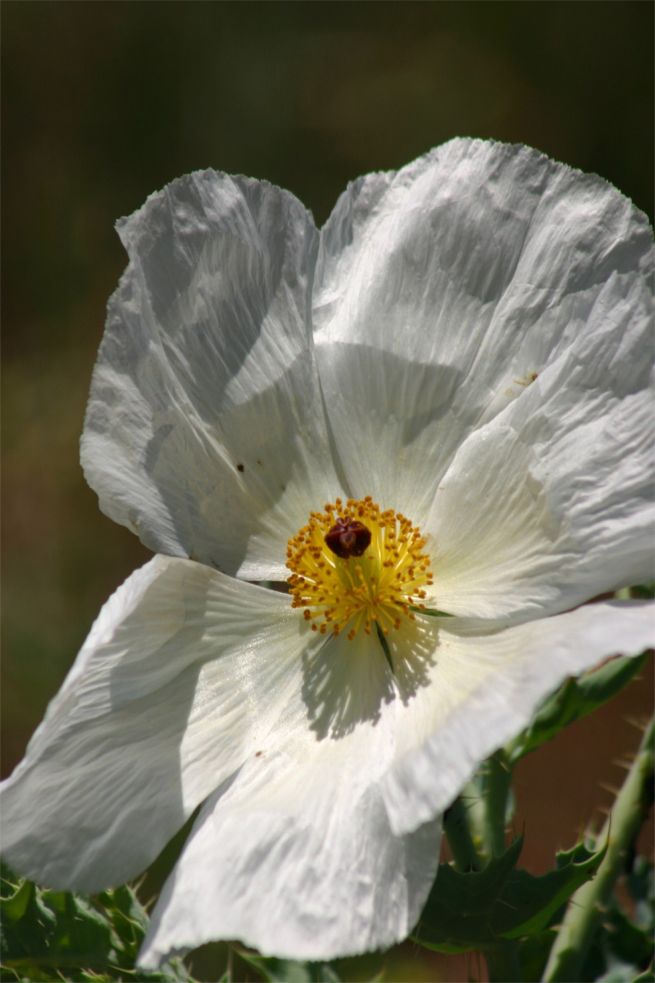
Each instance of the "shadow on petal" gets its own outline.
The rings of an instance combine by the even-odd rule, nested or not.
[[[438,626],[426,618],[417,618],[397,632],[392,632],[387,639],[393,673],[383,648],[375,634],[367,635],[361,632],[350,642],[344,635],[317,638],[302,654],[302,698],[307,709],[310,726],[320,740],[345,738],[360,724],[376,725],[380,719],[384,706],[399,700],[406,707],[421,689],[430,683],[431,671],[435,663],[438,640]]]

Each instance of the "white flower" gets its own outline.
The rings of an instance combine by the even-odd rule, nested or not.
[[[654,640],[652,619],[641,604],[581,604],[591,597],[649,577],[649,229],[643,216],[606,182],[559,165],[527,148],[456,139],[395,173],[370,174],[348,187],[321,233],[295,197],[266,183],[205,171],[175,181],[118,226],[131,261],[112,300],[93,381],[82,447],[84,469],[105,513],[134,530],[158,555],[111,596],[3,795],[5,855],[18,871],[53,887],[95,891],[141,873],[200,803],[201,814],[155,909],[141,964],[220,938],[236,938],[277,956],[320,959],[386,946],[410,933],[437,869],[438,818],[482,759],[525,727],[538,703],[565,678],[614,653],[637,653]],[[284,581],[291,576],[291,596],[247,581]],[[451,615],[420,614],[420,604]]]

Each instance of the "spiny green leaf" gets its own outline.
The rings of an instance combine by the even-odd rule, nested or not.
[[[550,926],[555,915],[576,889],[596,872],[604,856],[604,849],[591,855],[583,844],[564,855],[558,868],[540,877],[515,869],[522,843],[518,838],[502,857],[496,858],[481,872],[458,873],[451,865],[441,865],[435,884],[422,915],[415,937],[416,941],[428,948],[450,953],[493,948],[503,939],[516,939],[544,934]]]
[[[626,657],[612,659],[601,667],[576,679],[568,679],[559,690],[545,701],[528,728],[514,740],[507,750],[512,764],[550,740],[561,730],[574,721],[587,715],[606,702],[624,688],[644,666],[647,654],[638,658]]]
[[[126,886],[106,891],[96,898],[96,903],[107,912],[117,937],[116,942],[122,949],[124,961],[134,962],[148,926],[148,917],[133,891]]]
[[[557,868],[542,876],[534,876],[523,870],[513,871],[502,897],[504,907],[498,909],[493,920],[495,933],[506,938],[518,938],[543,932],[551,924],[553,917],[579,887],[594,876],[604,858],[607,846],[591,856],[583,846],[583,852],[568,851],[569,862],[559,864]]]
[[[484,870],[461,873],[448,863],[440,865],[438,875],[423,912],[414,937],[416,941],[428,948],[447,953],[453,953],[486,947],[496,943],[497,938],[491,927],[491,916],[502,895],[503,889],[518,859],[522,846],[522,839],[518,837],[501,857],[493,859]]]
[[[580,841],[571,848],[567,850],[561,850],[556,853],[556,865],[557,869],[564,868],[576,863],[580,864],[584,863],[596,855],[596,851],[584,841]]]
[[[11,922],[17,921],[23,917],[29,905],[33,895],[34,888],[31,883],[26,881],[21,886],[16,888],[15,892],[9,897],[0,899],[0,911],[3,919],[7,919]]]
[[[0,901],[2,916],[2,931],[0,937],[0,955],[6,979],[38,981],[45,980],[81,980],[87,983],[103,983],[114,980],[165,981],[191,981],[182,960],[172,960],[157,973],[149,974],[134,968],[135,959],[149,921],[134,892],[128,886],[105,892],[91,900],[66,892],[43,890],[28,882],[19,880],[4,869]]]

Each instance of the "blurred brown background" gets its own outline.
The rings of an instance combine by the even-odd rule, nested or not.
[[[78,466],[78,445],[90,375],[103,327],[104,306],[126,261],[111,225],[140,205],[148,194],[182,172],[208,166],[264,178],[293,190],[323,222],[347,181],[367,171],[394,168],[456,134],[528,143],[560,160],[608,178],[652,217],[653,7],[649,2],[383,3],[8,2],[2,6],[3,158],[3,618],[3,774],[12,769],[107,595],[148,555],[134,537],[102,516]],[[623,718],[649,713],[653,677],[633,685],[617,704],[579,725],[518,769],[519,829],[525,823],[527,863],[544,870],[556,845],[566,845],[609,798],[597,782],[621,780],[610,760],[634,749],[640,735]],[[402,950],[391,978],[433,979],[437,970]]]

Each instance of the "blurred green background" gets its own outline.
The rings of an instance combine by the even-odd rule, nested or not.
[[[92,366],[103,328],[104,306],[126,261],[111,225],[168,180],[189,170],[208,166],[268,179],[294,191],[322,224],[347,181],[367,171],[397,167],[456,134],[528,143],[569,164],[603,175],[653,215],[653,7],[649,2],[385,3],[9,2],[2,6],[3,192],[2,236],[3,298],[3,774],[15,765],[105,598],[148,555],[134,537],[102,516],[78,466],[78,442]],[[642,681],[595,723],[588,721],[519,774],[519,804],[533,867],[544,869],[554,846],[570,840],[608,796],[597,785],[601,778],[612,780],[610,759],[635,747],[639,734],[623,721],[623,713],[648,713],[651,685]],[[412,979],[433,979],[436,969],[412,960]]]

